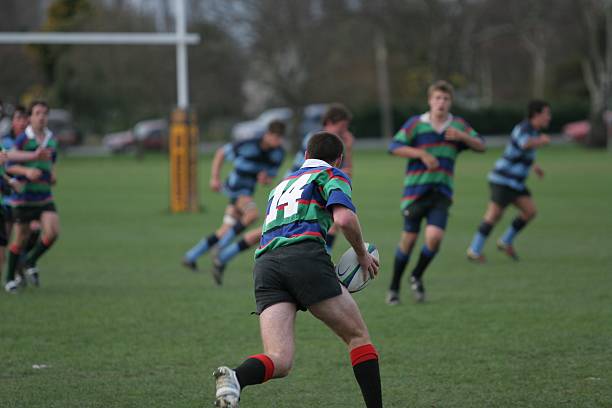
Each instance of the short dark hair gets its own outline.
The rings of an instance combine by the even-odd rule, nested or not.
[[[451,99],[454,99],[454,87],[448,82],[444,80],[438,80],[429,86],[428,91],[428,97],[432,97],[431,96],[435,91],[439,91],[450,95]]]
[[[22,116],[29,116],[26,108],[22,105],[16,105],[14,109],[11,118],[14,119],[17,115]]]
[[[277,135],[284,136],[286,130],[286,126],[285,123],[279,120],[272,120],[268,125],[267,131],[270,133],[277,134]]]
[[[324,131],[316,133],[309,139],[306,150],[309,158],[322,160],[330,164],[340,158],[344,150],[344,146],[340,138],[336,135],[332,133]]]
[[[47,112],[50,110],[48,103],[42,100],[35,100],[31,102],[28,108],[28,116],[31,116],[34,108],[36,106],[42,106],[46,108]]]
[[[546,107],[550,107],[549,103],[543,100],[539,100],[535,99],[537,100],[532,100],[528,103],[527,110],[527,118],[530,119],[537,114],[541,113]]]
[[[352,120],[352,114],[348,108],[343,105],[339,103],[334,103],[329,105],[322,119],[322,124],[324,125],[328,123],[328,122],[335,123],[345,120],[349,121]]]

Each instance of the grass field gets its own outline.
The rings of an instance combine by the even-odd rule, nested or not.
[[[476,266],[465,261],[464,251],[482,216],[488,195],[485,175],[501,151],[496,148],[483,155],[466,153],[459,159],[456,182],[456,198],[442,250],[424,277],[430,301],[422,305],[412,304],[405,290],[402,306],[390,307],[383,303],[402,221],[398,209],[404,163],[381,152],[356,152],[354,196],[366,237],[380,248],[382,267],[381,277],[356,296],[380,354],[385,407],[612,407],[612,157],[606,153],[567,147],[551,147],[540,152],[539,161],[548,174],[543,181],[532,179],[530,185],[539,208],[539,216],[515,242],[522,260],[516,264],[495,251],[492,244],[514,216],[509,212],[486,246],[489,263]],[[171,216],[167,211],[168,169],[165,157],[149,156],[140,161],[129,158],[65,158],[58,163],[59,183],[55,189],[62,222],[62,235],[56,247],[41,261],[41,289],[28,288],[17,296],[0,293],[0,407],[210,407],[214,390],[211,372],[219,364],[235,365],[260,350],[257,318],[249,314],[254,308],[251,277],[252,255],[244,254],[228,267],[223,288],[214,287],[208,271],[211,258],[203,257],[199,275],[178,266],[183,252],[218,223],[226,198],[207,192],[210,155],[203,158],[200,171],[203,213]],[[297,323],[297,353],[293,373],[287,378],[244,390],[242,407],[363,407],[344,345],[309,314],[300,314]],[[341,239],[335,250],[335,259],[348,247]],[[261,188],[256,199],[262,207],[267,192]]]

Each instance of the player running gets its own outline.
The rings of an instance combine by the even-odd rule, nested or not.
[[[525,183],[531,168],[540,179],[544,176],[543,170],[535,161],[537,149],[548,144],[550,140],[549,136],[542,134],[541,130],[547,128],[551,119],[551,111],[548,103],[540,100],[529,101],[527,109],[527,119],[516,125],[512,131],[510,139],[501,158],[497,160],[493,169],[488,176],[491,194],[490,200],[482,222],[477,231],[467,251],[467,259],[478,262],[484,262],[485,258],[482,252],[486,240],[494,226],[501,218],[506,207],[511,203],[518,208],[519,214],[497,242],[497,247],[511,258],[518,261],[518,256],[512,244],[516,236],[536,215],[536,207],[530,192]]]
[[[22,184],[22,188],[16,190],[10,197],[9,203],[12,208],[14,224],[14,234],[9,246],[8,263],[5,290],[11,293],[16,293],[19,284],[15,280],[15,273],[25,244],[30,234],[30,223],[34,220],[39,220],[42,230],[40,237],[35,245],[24,257],[24,267],[27,277],[35,286],[39,286],[39,271],[37,263],[41,256],[47,252],[57,239],[59,235],[59,217],[55,206],[51,188],[56,179],[54,166],[57,156],[56,152],[57,142],[52,133],[47,127],[49,111],[48,103],[41,101],[33,101],[28,109],[30,125],[16,138],[14,150],[20,154],[26,153],[40,155],[37,160],[24,162],[20,164],[12,163],[8,164],[8,171]]]
[[[373,277],[378,274],[378,262],[365,249],[360,226],[351,197],[351,186],[349,177],[337,168],[342,160],[343,145],[338,136],[327,132],[321,132],[312,136],[308,144],[305,162],[299,170],[283,180],[270,194],[259,248],[255,253],[254,280],[256,305],[259,316],[264,353],[249,357],[234,370],[223,365],[215,370],[216,386],[216,407],[238,408],[241,392],[248,386],[262,383],[270,379],[287,377],[292,365],[295,351],[294,336],[295,319],[298,310],[308,310],[339,336],[347,345],[356,378],[368,408],[382,408],[382,398],[377,350],[373,346],[357,305],[347,290],[340,285],[329,255],[325,249],[325,235],[334,221],[356,252],[361,267]]]
[[[284,157],[284,150],[282,146],[285,129],[285,123],[278,121],[271,121],[266,132],[263,136],[243,141],[227,144],[216,151],[212,164],[210,187],[215,192],[223,190],[230,200],[230,204],[226,207],[222,225],[216,231],[200,241],[184,255],[183,265],[192,270],[197,271],[197,259],[212,248],[218,246],[220,252],[227,246],[250,225],[256,221],[259,215],[253,196],[257,183],[264,184],[269,184],[276,175]],[[233,161],[234,167],[228,178],[222,186],[220,173],[225,160]],[[213,271],[213,277],[217,285],[222,285],[223,268],[215,267]]]
[[[344,145],[344,151],[343,160],[340,169],[352,178],[353,163],[352,158],[352,149],[354,141],[354,137],[348,128],[352,119],[352,114],[348,108],[339,103],[334,103],[329,105],[322,119],[323,128],[321,130],[335,134],[340,137]],[[311,132],[304,136],[301,150],[296,153],[291,172],[297,171],[302,166],[307,145],[310,138],[315,132]],[[335,241],[336,233],[336,228],[332,225],[327,235],[326,242],[327,252],[331,252]]]
[[[389,149],[391,154],[408,159],[401,209],[404,216],[404,229],[395,256],[392,279],[386,300],[389,305],[399,304],[401,279],[419,234],[422,220],[426,218],[425,240],[418,261],[411,274],[411,286],[416,302],[425,301],[425,289],[423,283],[423,274],[437,253],[443,239],[453,195],[453,180],[455,161],[459,153],[466,149],[481,152],[485,150],[484,142],[466,121],[450,113],[453,97],[453,87],[445,81],[437,81],[428,88],[428,102],[430,110],[422,115],[411,117],[395,135]]]

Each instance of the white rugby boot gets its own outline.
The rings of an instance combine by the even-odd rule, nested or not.
[[[236,376],[235,371],[225,366],[220,366],[213,373],[216,383],[216,398],[214,406],[218,408],[239,408],[240,390],[240,385]]]

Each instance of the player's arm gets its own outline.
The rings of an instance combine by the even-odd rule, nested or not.
[[[332,208],[333,219],[335,224],[341,231],[354,250],[357,255],[359,263],[364,271],[367,271],[372,279],[378,274],[379,268],[379,262],[366,250],[364,241],[362,235],[360,224],[356,214],[350,209],[341,205],[334,205]]]
[[[221,190],[221,182],[220,175],[221,169],[225,159],[225,152],[226,146],[221,146],[223,147],[218,148],[214,156],[211,167],[210,189],[217,192]]]
[[[10,165],[6,170],[6,172],[12,175],[20,175],[26,177],[28,180],[33,181],[37,180],[42,174],[41,170],[35,168],[31,168],[19,165]]]
[[[7,152],[7,156],[9,161],[14,162],[19,162],[41,160],[49,160],[52,154],[49,149],[40,148],[35,151],[31,151],[13,150]]]
[[[473,136],[466,132],[453,127],[449,127],[445,132],[445,140],[450,141],[454,141],[458,142],[463,143],[470,149],[477,152],[483,152],[486,150],[486,146],[483,140],[479,137]]]
[[[545,145],[549,144],[551,140],[549,136],[545,134],[541,134],[540,136],[534,138],[530,138],[523,144],[523,148],[526,149],[531,149],[538,148]]]
[[[439,163],[436,157],[430,154],[424,149],[416,148],[408,146],[397,146],[391,148],[390,153],[396,156],[411,159],[419,159],[426,165],[429,170],[434,169],[438,167]]]

